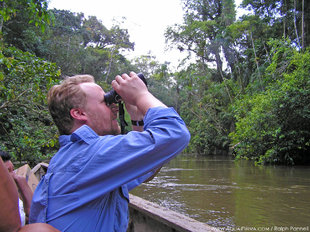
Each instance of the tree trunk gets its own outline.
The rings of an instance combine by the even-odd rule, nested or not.
[[[304,44],[304,35],[305,37],[304,32],[304,0],[302,0],[302,29],[301,27],[302,32],[300,33],[302,33],[301,38],[302,36],[302,49],[305,49]]]
[[[261,74],[259,68],[260,68],[259,65],[257,58],[258,58],[256,52],[254,41],[252,34],[252,31],[250,31],[250,34],[252,46],[255,58],[255,61],[257,68],[259,78],[261,87],[263,89],[262,81],[261,78]]]
[[[110,55],[110,59],[108,68],[105,80],[106,84],[108,79],[108,78],[110,74],[112,64],[113,60],[113,58],[115,47],[113,47],[111,52]]]
[[[298,33],[297,26],[296,11],[296,0],[294,0],[294,25],[296,37],[298,47],[300,48],[301,47],[300,44]]]

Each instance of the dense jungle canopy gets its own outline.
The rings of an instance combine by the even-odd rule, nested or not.
[[[46,94],[49,88],[66,76],[83,73],[92,74],[103,88],[109,90],[111,80],[118,74],[130,71],[143,72],[148,79],[150,91],[168,105],[175,107],[187,124],[192,136],[187,152],[202,154],[227,154],[231,151],[236,158],[251,159],[259,164],[281,164],[292,165],[310,164],[310,1],[302,0],[243,0],[242,6],[247,12],[237,20],[234,0],[182,0],[184,15],[182,24],[169,26],[165,32],[167,43],[170,47],[188,55],[174,72],[169,67],[169,62],[159,63],[152,55],[145,55],[132,60],[126,59],[122,52],[133,50],[135,43],[131,41],[127,30],[118,25],[107,28],[95,16],[85,17],[83,13],[55,9],[49,10],[47,0],[0,0],[0,124],[1,149],[9,151],[15,159],[35,163],[51,157],[58,148],[58,132],[49,115],[46,103]]]

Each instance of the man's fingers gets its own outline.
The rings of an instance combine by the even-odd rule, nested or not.
[[[115,80],[118,81],[116,82],[120,84],[123,80],[124,82],[123,74],[122,76],[118,75],[115,77]]]
[[[137,75],[136,73],[131,71],[130,74],[131,77],[133,77]]]
[[[125,72],[124,74],[121,75],[123,76],[121,76],[123,80],[127,80],[130,79],[130,75],[129,77]]]

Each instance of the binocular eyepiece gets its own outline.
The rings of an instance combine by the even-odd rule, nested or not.
[[[110,105],[114,103],[119,103],[121,100],[121,96],[119,95],[118,94],[115,90],[112,90],[108,92],[104,95],[104,100],[107,105]],[[143,74],[141,73],[137,74],[137,76],[143,81],[146,86],[147,86],[147,83],[145,78]]]

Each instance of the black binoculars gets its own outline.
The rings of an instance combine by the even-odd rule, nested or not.
[[[121,96],[117,94],[118,93],[114,90],[112,90],[108,92],[104,95],[104,100],[107,105],[110,105],[114,103],[119,103],[121,100]],[[147,86],[147,83],[145,78],[143,74],[141,73],[137,74],[137,76],[143,81],[146,86]]]

